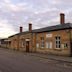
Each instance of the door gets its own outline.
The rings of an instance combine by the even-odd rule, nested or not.
[[[26,41],[26,52],[29,52],[29,41]]]

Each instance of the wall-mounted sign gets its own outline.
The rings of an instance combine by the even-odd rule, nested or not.
[[[46,34],[47,39],[48,37],[52,37],[52,34]]]

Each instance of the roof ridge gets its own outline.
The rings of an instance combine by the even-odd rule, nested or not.
[[[33,33],[36,32],[34,33],[39,32],[50,31],[63,29],[67,29],[72,28],[72,23],[63,23],[65,24],[61,24],[50,26],[49,26],[42,28],[32,30]],[[11,37],[15,36],[16,35],[24,34],[25,33],[25,34],[29,32],[30,31],[24,31],[24,32],[18,33],[14,35],[10,36]]]

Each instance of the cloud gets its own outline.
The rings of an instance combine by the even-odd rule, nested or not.
[[[47,26],[59,24],[59,14],[60,12],[64,12],[66,15],[66,22],[72,22],[72,1],[70,0],[0,0],[0,28],[1,26],[0,31],[1,37],[6,37],[19,32],[19,26],[23,26],[24,27],[24,31],[27,30],[28,30],[28,23],[31,22],[33,23],[33,29],[35,29]]]
[[[4,2],[0,2],[1,6],[0,8],[7,12],[17,12],[21,11],[25,9],[24,6],[26,6],[26,3],[20,3],[16,4],[16,5],[11,3],[10,0],[6,0],[8,1],[4,0]]]
[[[0,36],[3,37],[8,37],[10,35],[15,34],[15,32],[12,26],[9,24],[7,20],[1,20],[0,18]]]

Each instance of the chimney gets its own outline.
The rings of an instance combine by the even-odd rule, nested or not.
[[[20,33],[23,32],[23,27],[20,27]]]
[[[65,22],[65,17],[64,13],[60,13],[60,24],[64,24]]]
[[[32,30],[32,25],[33,24],[29,23],[29,32],[33,31]]]

